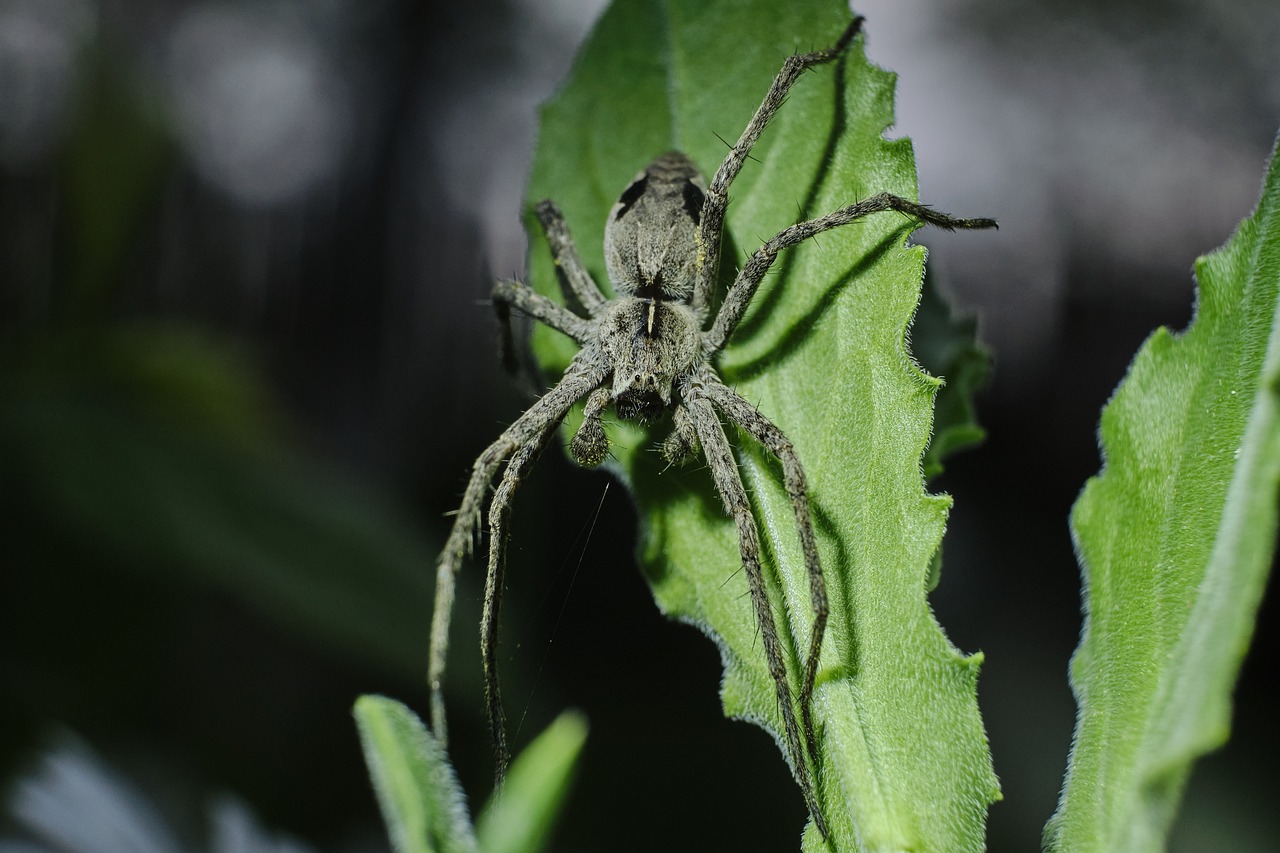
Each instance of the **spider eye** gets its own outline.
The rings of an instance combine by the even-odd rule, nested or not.
[[[686,179],[682,190],[684,208],[695,226],[700,225],[700,218],[705,196],[702,190],[690,179]]]
[[[614,218],[616,222],[631,210],[637,200],[646,192],[648,181],[648,174],[643,174],[626,188],[621,195],[618,202],[620,207]]]

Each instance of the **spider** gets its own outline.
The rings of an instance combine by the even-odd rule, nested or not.
[[[579,464],[596,467],[608,457],[609,443],[601,419],[610,406],[620,419],[650,423],[669,416],[672,427],[660,450],[668,462],[679,463],[702,453],[727,514],[735,521],[741,559],[784,725],[787,750],[809,811],[824,838],[829,834],[815,795],[806,756],[818,760],[810,705],[828,613],[824,578],[812,524],[804,470],[790,439],[773,423],[722,381],[713,363],[736,329],[778,253],[818,234],[878,212],[895,211],[948,230],[997,227],[992,219],[958,219],[886,192],[782,230],[753,253],[737,274],[713,317],[710,302],[717,279],[729,189],[763,131],[802,72],[837,58],[860,31],[862,18],[856,16],[832,48],[788,57],[739,139],[707,185],[693,162],[679,151],[657,156],[622,192],[606,221],[604,244],[607,272],[616,295],[607,299],[583,264],[562,214],[552,201],[541,201],[534,209],[551,251],[567,303],[574,298],[588,314],[585,318],[515,281],[499,280],[491,296],[503,329],[504,353],[511,363],[510,311],[514,309],[569,336],[581,347],[559,382],[517,419],[476,459],[450,534],[438,562],[429,669],[432,728],[442,743],[446,736],[442,684],[456,573],[478,527],[487,491],[504,459],[506,466],[487,513],[490,533],[481,633],[487,707],[499,784],[506,771],[508,752],[496,665],[496,644],[508,520],[515,491],[572,406],[585,399],[584,418],[569,447]],[[780,460],[809,580],[814,623],[797,701],[793,694],[763,572],[758,531],[722,419],[734,424]]]

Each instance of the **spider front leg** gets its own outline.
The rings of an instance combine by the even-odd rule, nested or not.
[[[718,377],[704,374],[704,391],[715,406],[730,420],[750,434],[782,463],[784,485],[793,508],[800,544],[806,567],[814,616],[799,701],[808,751],[817,760],[817,745],[811,703],[829,611],[824,578],[811,519],[805,473],[792,443],[783,432],[745,399],[719,381]]]
[[[818,829],[825,838],[830,834],[818,803],[794,710],[781,642],[769,599],[761,563],[759,537],[750,504],[726,435],[709,398],[700,394],[700,383],[688,383],[684,405],[702,448],[715,484],[727,511],[735,520],[741,558],[765,651],[768,669],[775,685],[776,696],[782,714],[788,751],[807,806]]]
[[[471,549],[474,530],[479,523],[487,488],[502,461],[530,446],[541,446],[573,405],[600,385],[608,375],[597,351],[589,347],[579,353],[561,381],[524,413],[477,458],[448,538],[437,562],[435,601],[430,639],[428,681],[431,692],[431,728],[442,745],[448,741],[442,689],[446,664],[450,622],[456,589],[456,575],[463,558]]]
[[[834,45],[828,49],[788,57],[756,112],[719,168],[707,190],[698,228],[698,242],[701,261],[691,305],[700,315],[705,311],[717,280],[724,218],[728,202],[728,191],[766,126],[785,101],[788,92],[805,70],[834,60],[844,51],[860,31],[863,18],[857,15],[850,23]]]
[[[965,219],[938,212],[926,206],[889,193],[881,193],[818,218],[793,225],[781,231],[757,250],[740,271],[730,288],[710,331],[706,334],[705,345],[713,352],[723,348],[741,320],[765,275],[781,251],[823,232],[855,221],[873,213],[895,211],[947,230],[998,228],[996,220],[983,218]]]

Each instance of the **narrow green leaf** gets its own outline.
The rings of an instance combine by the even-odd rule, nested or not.
[[[397,701],[382,696],[364,695],[355,702],[354,712],[367,766],[394,849],[398,853],[460,853],[478,850],[463,795],[443,749],[412,711]]]
[[[502,791],[486,806],[478,826],[479,845],[471,825],[463,793],[443,749],[413,712],[396,700],[367,694],[355,702],[354,713],[372,782],[396,853],[459,853],[482,850],[486,853],[536,853],[544,848],[569,789],[575,764],[587,737],[586,719],[574,712],[563,713],[519,755],[513,763]]]
[[[920,296],[924,249],[903,245],[914,225],[898,215],[880,215],[829,233],[783,254],[720,363],[722,376],[792,438],[807,469],[832,610],[814,707],[819,729],[819,794],[838,849],[981,850],[986,805],[999,796],[974,695],[979,656],[964,657],[948,642],[929,611],[924,586],[945,522],[950,499],[924,493],[921,467],[939,381],[921,372],[906,349],[905,337]],[[545,107],[527,201],[553,197],[564,211],[585,262],[603,284],[602,234],[606,213],[622,188],[654,155],[679,147],[710,174],[747,122],[787,54],[831,45],[850,19],[846,3],[830,0],[785,3],[679,0],[618,0],[604,14],[563,91]],[[859,40],[843,60],[803,76],[732,189],[727,228],[738,259],[796,220],[816,216],[878,191],[917,194],[910,142],[882,137],[892,120],[893,76],[866,63]],[[614,470],[631,486],[643,518],[641,561],[660,607],[670,616],[695,624],[718,643],[726,669],[721,695],[728,714],[758,723],[778,738],[782,728],[733,534],[702,466],[665,471],[652,449],[664,434],[613,425]],[[761,529],[774,603],[793,680],[798,685],[813,614],[795,527],[777,463],[740,435],[738,457]],[[564,336],[539,328],[534,348],[551,375],[564,367],[576,348]],[[531,283],[545,294],[558,292],[544,240],[531,239]],[[805,846],[822,847],[812,826]]]
[[[528,746],[513,763],[502,791],[487,805],[478,822],[477,831],[484,853],[536,853],[544,848],[569,789],[577,759],[585,742],[587,731],[586,719],[574,712],[564,712]]]
[[[1072,662],[1072,682],[1079,704],[1076,735],[1061,805],[1045,831],[1049,847],[1070,850],[1160,851],[1195,758],[1221,745],[1228,738],[1231,692],[1247,645],[1275,546],[1277,485],[1280,481],[1280,422],[1277,409],[1280,368],[1280,164],[1274,154],[1259,205],[1226,246],[1197,262],[1198,300],[1196,318],[1183,334],[1158,329],[1139,352],[1100,421],[1104,469],[1087,484],[1073,511],[1072,527],[1085,580],[1086,623],[1083,638]]]

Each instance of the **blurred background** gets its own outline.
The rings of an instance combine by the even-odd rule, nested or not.
[[[432,565],[471,460],[532,398],[501,371],[487,295],[493,275],[519,275],[526,246],[518,215],[539,102],[553,91],[603,4],[597,0],[483,0],[457,5],[394,0],[0,0],[0,770],[5,786],[0,832],[14,850],[386,850],[349,712],[358,693],[387,692],[426,713],[424,676]],[[1193,258],[1220,245],[1253,207],[1280,117],[1280,7],[1269,0],[1050,3],[983,0],[918,5],[864,0],[870,59],[899,73],[898,133],[914,138],[922,197],[946,210],[1001,219],[998,240],[921,232],[938,279],[961,311],[975,315],[996,367],[978,408],[987,443],[952,460],[935,487],[956,496],[934,608],[957,647],[987,654],[979,693],[1005,798],[990,813],[991,850],[1034,850],[1061,785],[1075,711],[1065,672],[1080,629],[1078,578],[1066,518],[1078,490],[1097,469],[1096,418],[1138,345],[1159,324],[1181,329],[1193,315]],[[502,650],[508,715],[519,747],[568,705],[585,709],[593,728],[556,850],[794,849],[805,809],[768,735],[720,716],[718,652],[694,631],[661,619],[633,562],[635,516],[623,489],[548,452],[515,511]],[[1270,595],[1238,691],[1232,744],[1196,768],[1172,848],[1266,850],[1279,832],[1272,702],[1279,640]],[[450,675],[454,758],[474,805],[487,797],[490,771],[475,643],[457,642]],[[455,624],[478,622],[479,572],[465,572]],[[106,849],[104,826],[128,841]]]

